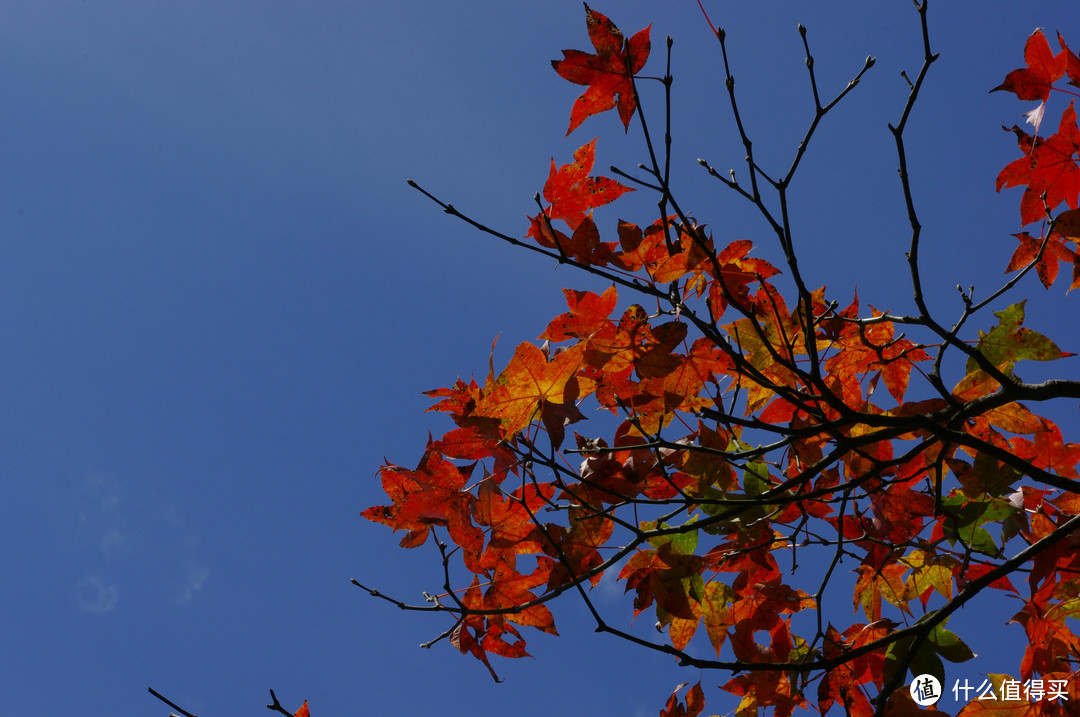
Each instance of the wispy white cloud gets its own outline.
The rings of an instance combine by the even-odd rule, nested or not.
[[[197,564],[188,560],[186,567],[186,577],[185,582],[176,600],[179,604],[185,604],[191,601],[202,588],[209,576],[209,570],[203,566]]]
[[[624,600],[625,590],[625,583],[619,581],[618,576],[626,561],[624,558],[605,571],[599,582],[593,590],[597,597],[604,603],[616,603]]]
[[[122,509],[122,494],[120,482],[114,475],[99,473],[86,478],[76,493],[77,507],[77,522],[80,527],[97,545],[106,559],[129,550],[128,528]]]
[[[147,589],[179,607],[195,600],[209,579],[210,569],[199,559],[200,541],[196,527],[182,509],[173,503],[164,484],[151,481],[131,484],[108,472],[97,472],[78,482],[68,494],[72,510],[74,533],[68,548],[81,557],[78,574],[88,574],[76,582],[75,598],[79,612],[99,615],[117,609],[119,591],[140,583],[138,592]],[[102,579],[107,572],[111,580]]]
[[[181,587],[174,597],[176,603],[182,605],[191,602],[202,589],[210,575],[209,569],[196,559],[200,543],[199,535],[185,515],[173,504],[164,509],[164,523],[171,528],[172,534],[169,540],[178,558],[183,564],[183,579]]]
[[[128,542],[126,534],[118,525],[113,525],[105,528],[99,537],[98,544],[102,552],[107,558],[117,553],[126,551],[128,548]]]
[[[79,580],[75,587],[76,602],[80,611],[96,614],[108,613],[116,609],[118,602],[118,589],[113,585],[105,583],[99,576],[89,575]]]

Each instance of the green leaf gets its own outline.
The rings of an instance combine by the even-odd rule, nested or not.
[[[890,679],[898,667],[902,658],[910,647],[914,639],[914,635],[909,635],[890,644],[886,650],[884,675],[886,680]],[[913,671],[913,675],[920,674]]]
[[[1073,355],[1062,351],[1048,338],[1034,331],[1022,327],[1025,316],[1025,299],[999,312],[994,312],[1000,323],[988,333],[980,332],[980,338],[975,348],[986,357],[992,365],[1000,367],[1021,360],[1049,361]],[[977,363],[973,358],[969,358],[966,367],[966,373],[970,374],[977,369]],[[1004,369],[1008,375],[1012,376],[1011,366]]]
[[[757,496],[769,489],[769,473],[767,464],[761,459],[748,463],[744,472],[743,486],[745,494],[752,497]]]
[[[936,651],[937,646],[928,638],[921,645],[918,651],[911,660],[908,666],[908,670],[912,675],[929,674],[934,676],[944,685],[944,666]],[[885,672],[886,678],[891,678],[910,650],[915,640],[916,635],[910,635],[891,644],[886,651],[885,662]]]
[[[934,644],[937,654],[950,662],[959,663],[973,659],[976,655],[958,636],[939,624],[928,636],[928,641]]]
[[[689,519],[686,523],[679,527],[683,532],[651,537],[646,541],[658,550],[666,545],[673,555],[692,555],[696,549],[700,530],[693,525],[696,521],[697,517]],[[642,521],[639,526],[642,531],[649,531],[659,529],[672,529],[668,523],[658,523],[654,521]]]
[[[1022,478],[1018,471],[983,452],[978,452],[972,465],[958,459],[945,459],[948,465],[962,486],[962,495],[977,501],[988,497],[999,497],[1013,493],[1013,484]],[[1007,516],[1002,515],[994,520],[1000,520]]]
[[[955,538],[976,551],[995,557],[1001,554],[1000,548],[983,526],[989,523],[999,523],[1017,512],[1017,508],[1002,498],[967,499],[963,494],[957,493],[946,498],[942,503],[944,511],[949,517],[944,526],[944,536],[951,540]]]
[[[935,676],[943,685],[945,682],[943,662],[935,651],[932,643],[928,639],[922,645],[910,663],[910,669],[913,675],[928,674]]]

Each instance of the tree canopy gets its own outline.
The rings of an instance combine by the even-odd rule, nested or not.
[[[584,6],[591,51],[570,49],[551,64],[559,76],[583,88],[570,109],[568,136],[598,114],[615,109],[625,132],[639,134],[644,161],[634,169],[596,169],[603,139],[586,141],[569,158],[553,159],[534,213],[516,233],[490,227],[414,182],[409,183],[450,215],[491,236],[601,281],[601,291],[564,289],[564,304],[534,341],[521,342],[503,367],[491,360],[482,379],[462,379],[425,393],[454,426],[427,444],[413,469],[388,462],[379,472],[389,503],[364,510],[363,517],[404,533],[400,545],[436,552],[436,586],[419,605],[383,594],[368,579],[355,584],[402,609],[441,614],[445,627],[426,647],[444,640],[479,662],[498,681],[497,658],[526,657],[529,630],[558,634],[550,603],[574,594],[594,617],[596,630],[673,658],[699,678],[665,698],[661,716],[701,715],[715,686],[737,699],[737,715],[841,711],[854,716],[919,714],[935,693],[923,679],[944,680],[944,662],[963,663],[975,656],[949,620],[967,605],[997,610],[1008,593],[1013,603],[997,620],[1025,633],[1029,645],[1007,674],[990,674],[981,686],[957,714],[1065,715],[1080,698],[1076,677],[1080,639],[1068,619],[1079,617],[1080,444],[1070,442],[1046,408],[1080,400],[1080,383],[1065,376],[1029,383],[1019,376],[1031,362],[1060,362],[1074,355],[1026,324],[1024,290],[1068,291],[1080,285],[1080,131],[1074,106],[1080,61],[1059,33],[1054,50],[1042,30],[1029,36],[1020,67],[993,88],[1039,104],[1027,114],[1029,126],[1012,126],[1018,154],[995,179],[1004,198],[1021,189],[1015,252],[1000,261],[1006,276],[990,291],[959,287],[956,311],[947,315],[926,302],[920,256],[923,236],[904,134],[936,55],[925,0],[912,19],[924,50],[900,113],[890,125],[899,175],[895,200],[906,207],[911,308],[897,313],[863,304],[854,290],[836,297],[803,273],[799,259],[811,250],[789,215],[789,190],[821,127],[875,64],[869,57],[838,92],[819,87],[807,30],[799,26],[815,111],[784,172],[770,172],[756,161],[752,127],[744,124],[725,32],[702,13],[718,43],[725,88],[746,162],[728,171],[701,158],[702,173],[759,215],[782,261],[757,257],[755,244],[698,220],[703,209],[684,206],[671,178],[672,40],[658,53],[647,28],[625,35],[608,16]],[[656,214],[601,227],[593,214],[631,191],[655,196]],[[614,578],[629,596],[626,615],[606,615],[589,595],[600,582]],[[644,613],[656,622],[651,634],[623,626]],[[852,603],[835,604],[836,586],[851,588]]]
[[[1019,154],[997,177],[997,189],[1022,188],[1016,251],[1003,267],[1010,276],[984,297],[959,287],[960,315],[940,317],[924,301],[919,259],[921,227],[907,167],[905,128],[935,60],[925,2],[917,8],[925,51],[901,115],[891,125],[899,168],[898,199],[905,204],[911,229],[907,260],[913,299],[910,313],[881,312],[852,294],[835,299],[800,273],[800,244],[787,212],[788,190],[819,125],[874,65],[872,57],[834,96],[819,90],[806,30],[800,26],[816,111],[784,174],[769,174],[755,161],[751,127],[744,127],[724,30],[710,26],[719,43],[729,101],[747,157],[739,170],[720,171],[701,158],[703,170],[761,215],[785,257],[780,266],[755,256],[751,241],[721,237],[680,202],[670,176],[671,40],[657,60],[648,27],[626,36],[608,17],[585,5],[592,51],[568,50],[551,64],[562,78],[585,87],[570,109],[569,135],[595,114],[615,109],[625,130],[640,133],[646,161],[632,170],[595,171],[598,139],[585,143],[565,165],[554,160],[523,238],[488,227],[411,182],[446,212],[483,232],[610,282],[603,292],[565,290],[566,307],[533,342],[520,343],[505,366],[427,393],[455,427],[428,442],[415,469],[387,463],[380,475],[391,504],[369,508],[363,516],[404,532],[403,548],[433,544],[442,566],[442,592],[411,608],[446,614],[451,622],[441,636],[497,674],[491,658],[527,656],[525,628],[557,633],[549,603],[570,592],[586,603],[600,631],[672,656],[684,666],[734,673],[720,688],[740,698],[740,715],[771,707],[776,715],[840,705],[851,715],[904,714],[916,709],[914,691],[898,689],[916,675],[943,677],[942,660],[961,663],[974,655],[948,624],[953,612],[995,590],[1014,594],[1022,608],[1011,618],[1030,640],[1013,673],[995,677],[1000,703],[1033,714],[1059,714],[1079,696],[1072,678],[1080,644],[1067,620],[1080,610],[1077,558],[1079,446],[1038,409],[1049,401],[1080,398],[1080,382],[1063,378],[1028,384],[1017,373],[1027,361],[1056,361],[1073,355],[1025,324],[1024,279],[1033,272],[1047,289],[1080,286],[1079,128],[1071,99],[1056,123],[1045,117],[1052,96],[1080,83],[1080,62],[1059,34],[1055,52],[1041,30],[1031,35],[1024,50],[1024,64],[995,88],[1038,103],[1027,128],[1013,126]],[[661,635],[645,639],[595,608],[589,590],[612,572],[633,597],[632,613],[653,612]],[[652,219],[599,228],[592,211],[633,190],[655,194],[658,212]],[[853,622],[823,599],[842,569],[855,571]],[[698,715],[705,707],[701,681],[683,697],[673,693],[661,715]],[[1035,682],[1057,699],[1029,699]],[[960,714],[975,714],[983,705],[972,701]],[[1058,283],[1063,262],[1072,278]]]

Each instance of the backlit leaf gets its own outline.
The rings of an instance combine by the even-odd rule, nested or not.
[[[571,113],[568,135],[590,116],[617,107],[620,119],[627,128],[637,106],[631,79],[646,63],[651,47],[649,38],[650,26],[638,32],[627,41],[620,30],[605,16],[593,10],[585,4],[589,36],[597,53],[591,54],[576,50],[563,50],[563,60],[553,60],[551,64],[560,76],[574,83],[589,86],[577,99]]]
[[[994,314],[999,320],[999,324],[987,333],[980,332],[980,339],[976,347],[988,360],[994,366],[1001,366],[1023,360],[1049,361],[1073,355],[1062,351],[1048,338],[1030,329],[1023,327],[1026,299]],[[977,364],[973,358],[967,360],[967,370],[969,374],[976,370]]]
[[[1055,55],[1051,50],[1045,36],[1040,29],[1027,38],[1024,54],[1026,67],[1011,71],[1006,77],[1003,83],[991,91],[1002,90],[1012,92],[1021,100],[1047,100],[1051,86],[1065,74],[1066,56],[1064,51]]]

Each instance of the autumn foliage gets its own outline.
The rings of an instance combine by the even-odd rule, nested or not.
[[[379,472],[389,503],[366,510],[363,516],[400,532],[406,549],[427,545],[439,555],[441,590],[416,608],[445,614],[447,640],[497,674],[491,657],[525,657],[529,629],[557,634],[549,602],[574,591],[596,618],[597,628],[716,675],[713,685],[739,698],[741,715],[839,709],[857,717],[920,714],[906,688],[912,674],[942,675],[942,661],[963,662],[973,653],[947,625],[955,610],[997,591],[1012,594],[1019,608],[995,621],[1025,631],[1030,645],[1012,669],[1015,680],[1068,681],[1067,699],[967,704],[959,714],[1075,715],[1080,639],[1067,619],[1080,616],[1080,448],[1037,408],[1055,400],[1080,398],[1080,381],[1023,382],[1016,371],[1020,362],[1053,362],[1073,355],[1025,324],[1025,302],[1009,297],[1031,271],[1050,289],[1065,264],[1070,289],[1080,286],[1080,129],[1072,99],[1053,122],[1054,99],[1080,84],[1080,62],[1059,34],[1055,52],[1041,31],[1027,40],[1024,65],[995,88],[1041,104],[1029,114],[1032,130],[1012,126],[1019,152],[997,178],[997,189],[1021,188],[1017,251],[1001,265],[1010,276],[983,300],[961,291],[960,319],[938,320],[924,302],[919,265],[920,227],[908,177],[904,129],[935,56],[928,43],[899,122],[892,126],[900,169],[898,201],[906,202],[911,228],[908,262],[915,302],[910,313],[882,313],[851,295],[838,300],[802,278],[786,210],[787,188],[820,120],[857,85],[872,59],[832,101],[821,101],[806,45],[817,113],[786,175],[770,176],[749,155],[740,175],[718,172],[702,159],[704,170],[761,214],[786,259],[778,266],[755,256],[751,241],[724,239],[690,217],[668,183],[667,153],[653,143],[640,90],[648,79],[670,89],[671,77],[641,77],[651,51],[649,27],[627,38],[607,16],[585,6],[592,53],[569,49],[552,65],[560,76],[587,89],[572,104],[568,134],[596,114],[615,108],[625,129],[638,116],[648,159],[637,175],[601,176],[594,167],[598,140],[584,143],[565,165],[553,160],[534,216],[515,234],[498,233],[423,191],[447,211],[489,234],[600,278],[607,287],[599,292],[565,289],[565,306],[533,341],[518,345],[506,365],[426,393],[454,426],[427,444],[415,468],[386,463]],[[614,577],[632,598],[632,616],[648,611],[664,632],[650,639],[599,613],[588,590]],[[655,217],[598,228],[592,212],[633,190],[655,192],[660,210]],[[707,698],[700,683],[670,696],[660,715],[699,715]],[[854,613],[821,604],[826,589],[852,573]],[[722,29],[716,32],[735,116],[739,110]]]

